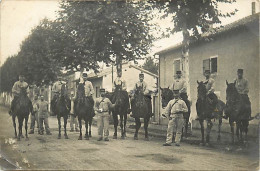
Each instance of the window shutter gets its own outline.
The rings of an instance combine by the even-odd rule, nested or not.
[[[211,58],[211,73],[213,73],[217,72],[217,58]]]

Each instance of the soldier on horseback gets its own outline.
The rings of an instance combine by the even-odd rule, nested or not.
[[[251,116],[251,103],[248,96],[249,88],[248,80],[244,78],[243,77],[243,69],[238,69],[237,71],[237,75],[238,77],[236,78],[234,82],[235,82],[235,86],[237,90],[241,97],[241,100],[245,103],[248,114],[248,117],[250,120]]]
[[[60,94],[62,85],[67,83],[63,81],[62,82],[62,77],[60,76],[56,77],[58,78],[58,81],[57,81],[53,84],[52,91],[54,95],[53,94],[53,99],[51,101],[51,109],[53,112],[54,108],[54,107]]]
[[[142,92],[145,97],[145,99],[148,105],[149,113],[151,116],[152,118],[153,114],[152,111],[151,96],[149,95],[149,91],[147,87],[147,83],[144,80],[144,74],[141,72],[139,75],[139,80],[135,85],[133,91],[133,92],[140,91]],[[134,102],[134,96],[131,100],[131,104],[135,103]],[[135,118],[134,114],[132,113],[130,116],[134,118]]]
[[[26,88],[27,96],[28,96],[29,91],[29,87],[27,83],[24,81],[25,79],[24,75],[20,74],[19,77],[19,81],[16,81],[13,86],[12,89],[12,91],[14,98],[11,103],[11,108],[9,112],[10,115],[12,115],[14,110],[14,106],[15,106],[20,94],[21,88]]]
[[[214,90],[215,84],[215,80],[209,76],[211,76],[210,70],[205,70],[204,74],[205,78],[206,79],[202,82],[205,84],[207,93],[207,96],[211,105],[212,105],[212,108],[215,109],[218,102],[218,99],[215,93],[214,94],[215,88]]]
[[[93,117],[95,116],[94,107],[93,109],[94,105],[94,100],[92,94],[93,96],[94,92],[93,86],[91,82],[87,80],[88,76],[86,72],[83,72],[82,75],[82,79],[80,79],[79,83],[83,83],[84,84],[85,94],[86,98],[88,98],[91,104],[92,108],[92,115]]]

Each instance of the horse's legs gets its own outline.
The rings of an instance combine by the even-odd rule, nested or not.
[[[124,137],[126,137],[126,130],[127,116],[127,112],[126,112],[123,117],[124,117]]]
[[[62,138],[61,137],[61,120],[60,122],[61,117],[57,116],[58,122],[58,126],[59,130],[58,139]]]
[[[245,137],[244,140],[247,146],[248,139],[247,141],[247,135],[248,131],[249,121],[247,120],[243,120],[243,129],[245,133]]]
[[[200,122],[201,130],[202,137],[201,144],[204,145],[204,120],[200,119],[199,122]]]
[[[12,118],[14,128],[15,132],[15,138],[17,138],[17,134],[16,127],[15,115],[13,115]],[[18,128],[18,130],[19,130],[19,129]]]
[[[118,119],[117,114],[113,113],[112,116],[113,114],[114,126],[114,132],[113,139],[117,139],[117,133]]]
[[[138,132],[141,126],[140,118],[135,118],[136,130],[134,135],[134,139],[137,140],[138,140]]]
[[[92,137],[91,132],[91,127],[93,118],[91,117],[89,121],[89,137]]]
[[[210,141],[210,135],[211,129],[213,125],[211,119],[207,119],[207,124],[206,133],[207,131],[206,139],[206,143],[209,143]]]
[[[23,119],[18,117],[19,127],[18,140],[19,142],[22,134],[22,131]]]
[[[82,140],[82,121],[80,116],[78,116],[78,120],[80,132],[80,136],[79,136],[78,140]]]
[[[242,132],[241,125],[241,121],[236,121],[236,132],[238,143],[242,138]]]
[[[220,136],[222,122],[222,118],[219,119],[218,130],[218,136],[217,141],[220,141],[221,139],[221,134]]]
[[[234,144],[234,121],[233,121],[229,119],[229,123],[231,128],[231,143]]]
[[[124,136],[124,132],[123,119],[123,115],[120,115],[120,120],[121,134],[121,138],[124,139],[125,137]]]
[[[146,118],[145,117],[144,122],[145,136],[145,140],[149,141],[147,140],[149,140],[148,133],[148,126],[150,118],[150,116]]]
[[[66,132],[66,127],[67,123],[68,115],[67,115],[63,117],[64,121],[64,133],[65,139],[68,139],[67,130]]]
[[[85,129],[86,127],[85,137],[83,137],[87,140],[89,140],[88,130],[88,126],[89,120],[87,119],[85,119]]]
[[[28,117],[29,116],[25,117],[25,130],[26,132],[25,137],[26,135],[26,140],[30,139],[28,137],[27,131],[28,127],[27,128],[28,121]]]

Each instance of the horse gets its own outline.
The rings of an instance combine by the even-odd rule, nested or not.
[[[243,133],[245,133],[245,143],[247,143],[247,135],[249,123],[249,117],[251,113],[251,110],[247,110],[249,109],[244,102],[241,96],[238,92],[235,86],[235,83],[228,83],[228,81],[226,81],[227,88],[226,89],[226,106],[225,113],[228,117],[229,119],[229,123],[231,127],[231,131],[232,137],[231,135],[232,140],[231,140],[233,145],[234,143],[234,122],[236,122],[237,127],[236,132],[236,136],[237,134],[238,141],[243,142]]]
[[[202,137],[201,144],[204,145],[205,145],[204,138],[204,120],[208,121],[207,122],[207,123],[206,134],[207,132],[206,139],[206,145],[209,145],[210,139],[210,134],[213,124],[211,120],[213,119],[217,119],[219,120],[219,124],[218,128],[219,128],[217,141],[218,140],[219,142],[221,139],[220,133],[221,129],[222,119],[224,108],[224,102],[218,99],[218,100],[215,106],[208,97],[206,87],[203,81],[199,82],[197,80],[198,86],[197,88],[198,92],[198,96],[196,104],[196,109],[198,117],[199,122],[201,127],[201,131]]]
[[[64,121],[64,135],[65,139],[68,139],[68,137],[66,129],[67,122],[68,116],[70,112],[71,108],[71,102],[67,94],[67,91],[64,83],[61,87],[61,91],[59,97],[58,96],[54,109],[55,116],[56,114],[57,116],[59,128],[59,132],[58,137],[59,140],[61,137],[61,117],[63,117]]]
[[[88,98],[85,97],[85,93],[84,84],[80,83],[78,86],[77,91],[77,98],[76,96],[74,107],[75,115],[78,116],[79,125],[80,131],[80,135],[78,139],[78,140],[82,140],[82,118],[85,122],[85,125],[86,131],[84,139],[89,140],[89,137],[91,137],[91,129],[92,121],[93,117],[91,113],[93,111],[93,107],[90,102]],[[89,125],[89,129],[88,127]]]
[[[134,98],[131,103],[132,112],[135,117],[134,116],[135,120],[136,130],[134,135],[134,139],[137,140],[138,140],[138,132],[141,126],[140,118],[144,118],[145,139],[145,140],[149,141],[148,134],[148,126],[151,115],[151,105],[147,104],[150,103],[145,95],[144,95],[141,87],[137,87],[137,89],[134,95]]]
[[[25,133],[26,139],[27,140],[29,140],[27,132],[27,126],[29,115],[29,114],[33,112],[33,107],[32,103],[28,97],[27,94],[27,90],[26,92],[27,87],[21,87],[21,90],[18,98],[14,107],[14,111],[12,113],[12,119],[15,132],[15,138],[17,138],[20,142],[20,138],[23,138],[22,132],[22,128],[24,119],[25,119],[25,127],[26,135]],[[16,124],[15,119],[17,115],[19,125],[19,129],[18,138],[17,135],[16,128]]]
[[[115,90],[109,98],[110,100],[113,104],[117,104],[113,110],[112,109],[112,113],[114,124],[114,132],[113,139],[117,139],[117,135],[118,117],[117,117],[119,114],[120,118],[121,136],[121,137],[123,140],[126,136],[126,126],[127,116],[129,105],[129,99],[127,91],[123,90],[122,89],[120,85],[116,85]]]
[[[162,103],[162,107],[165,108],[169,102],[169,101],[173,99],[173,91],[168,88],[170,87],[166,88],[162,88],[160,87],[162,93],[161,94]],[[191,104],[189,100],[188,101],[187,97],[182,97],[184,96],[180,95],[183,100],[184,100],[186,105],[187,105],[188,110],[189,111],[183,114],[184,120],[185,137],[187,137],[188,133],[187,134],[188,130],[188,126],[190,114],[190,108]],[[182,128],[182,137],[183,135],[184,130]]]

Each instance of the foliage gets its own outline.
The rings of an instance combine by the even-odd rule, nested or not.
[[[151,57],[147,57],[145,62],[142,66],[142,68],[146,70],[151,72],[152,73],[156,74],[157,76],[158,72],[158,63],[157,65]]]
[[[151,13],[144,8],[143,7],[141,2],[136,3],[120,1],[116,2],[112,1],[103,2],[99,1],[64,1],[60,3],[59,16],[57,20],[60,24],[60,31],[65,34],[71,39],[64,50],[67,52],[59,56],[58,60],[68,69],[75,69],[79,70],[83,68],[97,70],[98,66],[97,62],[103,61],[107,64],[114,62],[120,63],[123,59],[129,61],[139,59],[146,55],[154,38],[151,33],[154,25],[149,22],[152,17]]]

